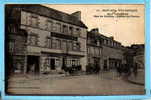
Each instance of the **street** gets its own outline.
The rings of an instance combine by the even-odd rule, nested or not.
[[[139,85],[130,83],[124,80],[123,79],[122,77],[118,77],[117,73],[113,71],[108,71],[110,72],[103,72],[99,74],[95,75],[85,75],[73,76],[55,75],[50,75],[32,76],[15,76],[10,79],[9,78],[8,92],[12,94],[32,94],[51,95],[60,95],[58,94],[65,95],[113,95],[132,94],[144,94],[144,86]]]

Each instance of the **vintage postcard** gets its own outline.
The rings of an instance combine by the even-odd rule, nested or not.
[[[145,8],[144,4],[6,4],[5,7],[5,78],[6,94],[17,95],[101,95],[145,95],[145,58],[144,60],[145,48]]]

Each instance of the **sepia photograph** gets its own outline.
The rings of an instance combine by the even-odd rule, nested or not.
[[[15,95],[51,95],[58,96],[64,95],[75,96],[73,95],[82,96],[97,95],[101,96],[108,95],[144,95],[145,93],[145,21],[144,13],[145,8],[144,4],[6,4],[5,7],[5,90],[6,94]]]

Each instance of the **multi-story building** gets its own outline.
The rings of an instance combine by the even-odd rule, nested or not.
[[[94,61],[93,59],[89,59],[90,57],[89,55],[88,58],[88,62],[91,63],[96,62],[94,63],[99,62],[100,68],[102,70],[106,70],[118,67],[123,63],[124,63],[124,59],[123,52],[124,54],[123,48],[124,48],[121,44],[120,42],[116,41],[115,41],[113,37],[108,37],[101,34],[100,34],[98,29],[96,28],[97,29],[92,29],[89,33],[88,31],[88,43],[91,42],[93,45],[87,45],[88,51],[88,55],[90,54],[94,56],[90,56],[94,58]],[[91,40],[89,39],[91,37],[92,37]]]
[[[125,48],[127,48],[127,52],[125,52],[125,57],[127,58],[126,61],[126,62],[132,66],[132,67],[136,67],[137,65],[138,68],[142,68],[143,70],[144,66],[144,59],[145,61],[144,54],[145,56],[144,51],[144,44],[134,44],[128,47]]]
[[[88,60],[87,58],[88,65],[99,66],[99,68],[102,64],[101,65],[102,61],[101,63],[102,59],[102,45],[100,39],[100,35],[97,30],[98,29],[93,29],[87,33],[87,56]]]
[[[124,53],[123,49],[125,48],[121,45],[121,43],[113,39],[115,38],[111,37],[108,37],[101,35],[102,39],[102,44],[103,50],[102,52],[103,56],[102,60],[103,59],[102,63],[103,65],[103,69],[110,69],[114,68],[113,69],[120,66],[124,63],[124,58],[123,53]]]
[[[6,10],[8,13],[5,17],[10,19],[12,20],[6,21],[8,27],[11,22],[16,22],[17,24],[16,30],[23,30],[23,32],[16,31],[18,32],[16,34],[12,33],[10,34],[6,32],[7,35],[13,38],[14,37],[13,42],[8,39],[9,48],[10,48],[14,50],[17,48],[21,48],[16,52],[22,54],[22,59],[17,55],[12,55],[17,59],[16,62],[13,62],[12,66],[16,67],[17,66],[18,66],[17,70],[23,70],[21,71],[25,73],[27,72],[42,73],[46,71],[53,70],[61,70],[64,66],[68,66],[68,67],[80,65],[82,66],[82,70],[85,70],[85,67],[87,63],[87,59],[86,44],[87,26],[81,21],[81,12],[76,12],[72,14],[69,14],[40,5],[6,5]],[[21,44],[26,44],[23,46],[25,46],[24,50],[21,46]],[[16,26],[13,24],[11,28]],[[26,35],[22,34],[26,32]],[[26,53],[20,53],[23,52],[23,51]],[[18,41],[20,40],[23,42]],[[19,39],[17,37],[21,38]]]
[[[144,64],[145,60],[144,54],[145,56],[144,48],[144,44],[136,44],[131,46],[134,47],[135,45],[135,50],[136,52],[134,58],[134,63],[138,64],[135,66],[139,66],[137,67],[143,69],[145,68],[145,62]]]

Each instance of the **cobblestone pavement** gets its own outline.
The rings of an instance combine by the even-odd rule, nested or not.
[[[31,75],[25,76],[15,76],[10,79],[9,78],[8,92],[14,94],[32,94],[51,95],[57,95],[61,94],[68,95],[103,95],[130,94],[144,94],[144,86],[136,85],[137,84],[132,84],[123,80],[122,77],[118,77],[117,73],[114,71],[111,71],[107,72],[101,72],[100,74],[94,75],[86,75],[74,76],[56,75],[51,75],[33,76],[29,76]]]

